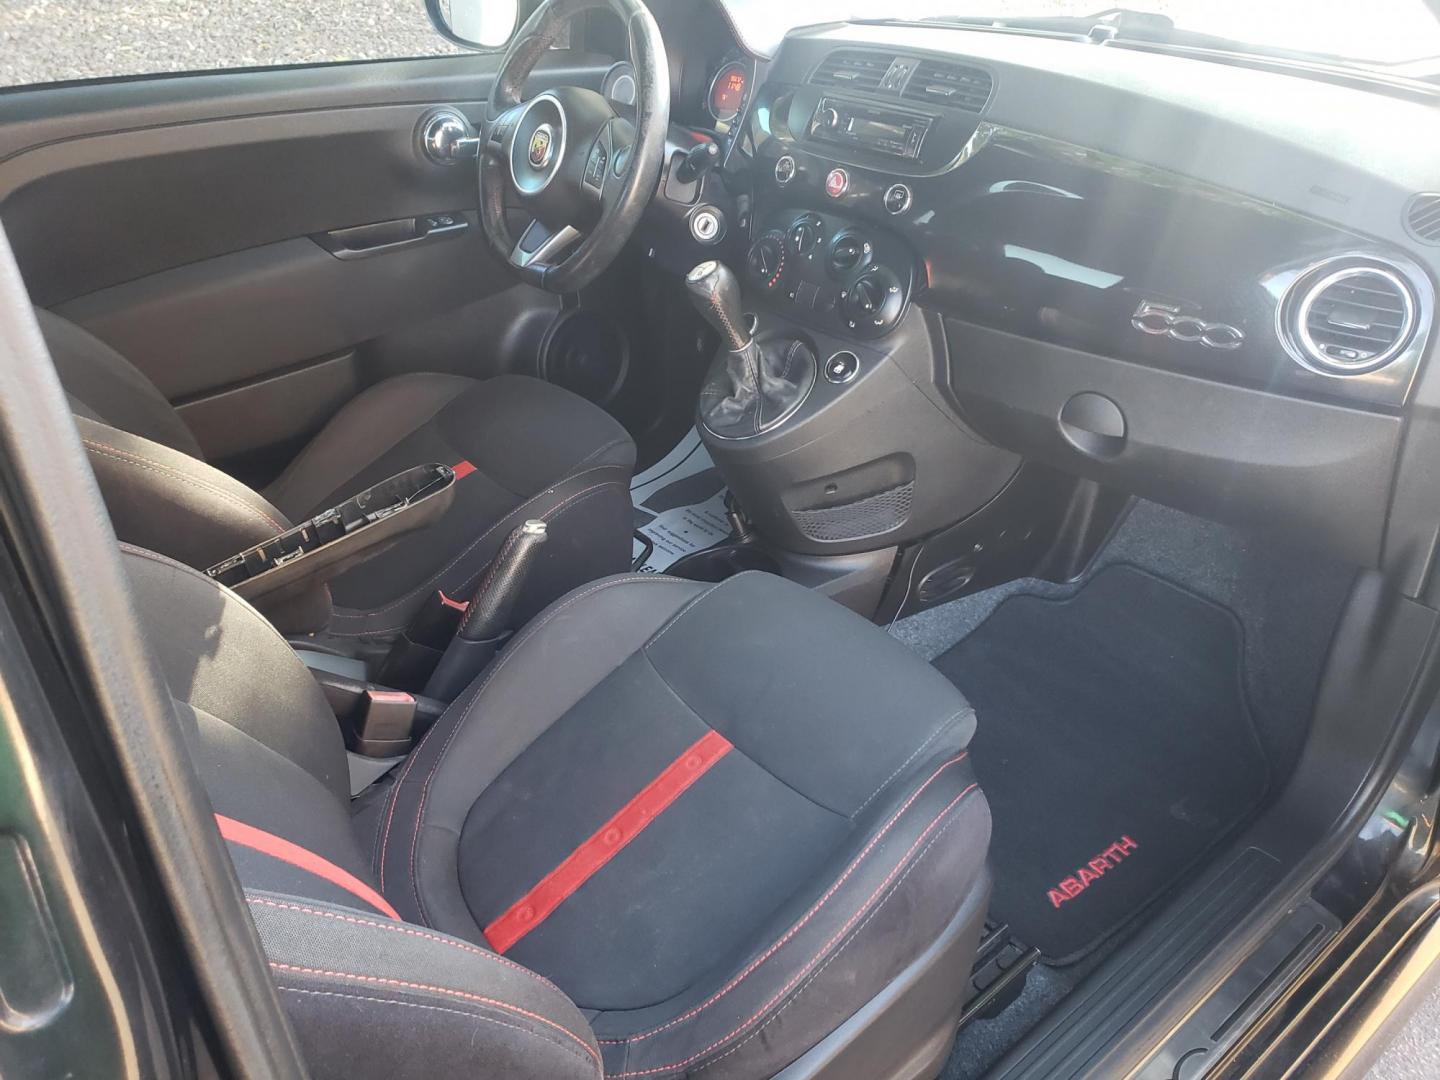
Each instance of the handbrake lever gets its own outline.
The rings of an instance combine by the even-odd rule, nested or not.
[[[514,627],[510,625],[516,605],[540,549],[547,540],[547,524],[539,519],[527,521],[512,532],[494,559],[469,602],[459,626],[424,689],[424,695],[449,701],[455,698],[493,658]]]

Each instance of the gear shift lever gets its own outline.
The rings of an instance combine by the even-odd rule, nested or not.
[[[698,311],[715,328],[730,351],[738,352],[750,345],[750,337],[745,333],[739,281],[725,264],[710,259],[695,266],[686,276],[686,287]]]
[[[815,381],[816,357],[805,341],[773,336],[762,342],[746,333],[739,283],[731,269],[713,259],[697,265],[685,276],[686,287],[698,311],[720,335],[725,347],[711,368],[700,393],[699,414],[706,428],[717,436],[734,439],[752,437],[778,425],[797,409]]]

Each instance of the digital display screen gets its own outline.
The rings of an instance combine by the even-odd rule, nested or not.
[[[717,121],[728,121],[734,119],[739,113],[743,105],[748,85],[748,73],[744,65],[737,62],[726,65],[718,72],[712,84],[708,103],[710,112]]]
[[[849,122],[849,132],[866,140],[898,140],[903,142],[907,134],[907,129],[904,125],[889,123],[857,117],[852,117]]]

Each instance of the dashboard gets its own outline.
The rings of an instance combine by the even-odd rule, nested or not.
[[[728,230],[722,254],[742,271],[752,303],[811,331],[864,343],[880,358],[908,337],[901,328],[919,320],[944,340],[947,359],[938,388],[958,416],[987,440],[1030,458],[1213,517],[1273,528],[1359,564],[1415,566],[1434,512],[1406,501],[1440,443],[1428,441],[1429,402],[1440,402],[1440,376],[1431,371],[1440,240],[1440,198],[1425,150],[1440,133],[1434,98],[1228,63],[979,30],[836,24],[791,32],[771,57],[747,53],[720,20],[710,26],[703,55],[683,57],[676,92],[677,122],[714,129],[726,142],[723,190],[705,195],[745,227]]]

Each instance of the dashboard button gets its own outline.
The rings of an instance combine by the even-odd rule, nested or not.
[[[827,175],[825,183],[825,190],[828,197],[839,198],[848,191],[850,181],[847,171],[838,167],[831,170]]]
[[[913,201],[913,195],[910,188],[902,183],[895,183],[888,188],[884,195],[884,206],[891,215],[900,215],[909,210]]]
[[[854,379],[860,370],[860,361],[854,353],[847,350],[835,352],[826,362],[824,368],[824,376],[826,380],[834,384],[845,384]]]
[[[796,173],[796,163],[794,158],[788,154],[777,159],[774,170],[774,175],[777,182],[782,185],[788,184],[794,177]]]

